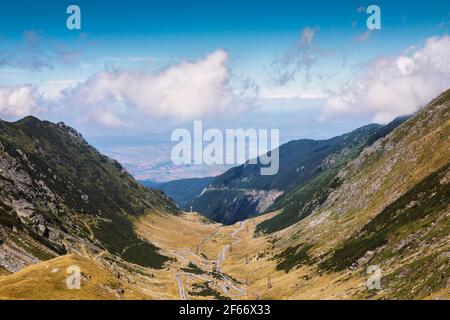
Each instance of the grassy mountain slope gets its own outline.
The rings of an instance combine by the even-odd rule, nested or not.
[[[449,192],[450,172],[450,90],[434,100],[425,108],[385,137],[367,148],[336,175],[342,181],[309,216],[289,228],[275,234],[277,238],[273,248],[278,254],[280,267],[288,265],[291,270],[308,265],[319,272],[335,275],[351,272],[364,276],[369,265],[379,266],[383,271],[384,291],[363,294],[379,297],[416,298],[425,297],[436,291],[448,289],[449,284],[450,220]]]
[[[0,122],[0,241],[0,254],[8,268],[15,271],[28,264],[78,249],[82,242],[96,250],[104,250],[117,255],[128,261],[148,266],[159,267],[168,259],[157,253],[157,248],[148,242],[142,240],[134,233],[132,220],[148,211],[159,209],[176,213],[176,207],[162,192],[146,189],[134,180],[119,163],[102,155],[85,141],[82,136],[73,129],[61,123],[55,124],[32,117],[28,117],[14,123]],[[22,263],[17,263],[11,258],[16,253],[22,258]]]
[[[282,212],[271,219],[266,220],[257,227],[257,232],[263,232],[270,233],[278,231],[290,226],[311,214],[312,212],[326,200],[329,194],[339,186],[341,182],[337,174],[366,147],[372,144],[385,136],[410,117],[399,117],[390,123],[380,128],[373,134],[368,139],[365,143],[356,146],[347,152],[335,157],[334,162],[314,178],[303,183],[298,186],[278,199],[269,209],[274,210],[282,209]]]
[[[287,223],[274,223],[277,227],[269,231],[279,230],[299,220],[296,215],[305,204],[306,199],[300,203],[296,199],[296,194],[311,193],[306,202],[313,201],[312,197],[317,190],[325,188],[332,183],[336,174],[347,162],[356,157],[359,153],[369,142],[384,136],[404,120],[400,119],[387,126],[370,125],[357,129],[352,132],[327,140],[320,141],[308,140],[302,140],[292,141],[279,147],[280,159],[280,171],[274,176],[260,176],[260,165],[251,165],[247,164],[232,168],[214,180],[193,203],[193,208],[209,218],[222,223],[229,224],[269,211],[287,207],[286,212],[290,211],[285,218]]]

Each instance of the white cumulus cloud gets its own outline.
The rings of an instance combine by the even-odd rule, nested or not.
[[[189,120],[206,116],[228,113],[238,112],[247,108],[252,101],[256,92],[256,87],[253,82],[245,81],[232,85],[232,73],[229,66],[229,54],[223,50],[217,50],[196,61],[183,61],[157,72],[119,71],[106,71],[94,74],[86,81],[74,87],[63,92],[63,101],[66,105],[83,106],[88,114],[84,117],[89,120],[113,126],[121,124],[120,118],[121,114],[137,112],[141,114],[159,117],[168,117],[179,120]]]
[[[34,113],[37,109],[39,102],[39,95],[36,88],[30,85],[24,85],[20,86],[12,87],[4,86],[0,86],[0,116],[7,116],[18,117],[28,115]]]
[[[388,58],[379,58],[372,61],[363,68],[361,72],[346,85],[341,91],[332,93],[327,100],[323,109],[321,119],[325,120],[336,115],[352,115],[370,114],[375,122],[385,123],[390,121],[397,116],[410,114],[416,111],[440,93],[450,87],[450,37],[446,35],[439,37],[432,37],[426,40],[422,47],[411,49],[400,55]]]

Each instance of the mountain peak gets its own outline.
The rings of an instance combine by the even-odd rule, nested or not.
[[[43,122],[35,116],[29,115],[21,119],[14,122],[12,123],[17,124],[21,124],[34,123],[38,123]]]

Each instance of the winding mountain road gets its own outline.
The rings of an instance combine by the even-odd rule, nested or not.
[[[230,236],[235,240],[230,244],[228,244],[223,247],[221,252],[219,253],[218,260],[210,262],[197,254],[190,251],[179,251],[172,253],[183,260],[189,261],[191,260],[185,256],[190,256],[195,258],[201,263],[202,267],[199,269],[209,272],[214,271],[213,262],[215,262],[215,272],[221,275],[223,283],[217,283],[225,295],[239,297],[247,295],[246,290],[235,285],[231,279],[220,271],[222,266],[228,252],[233,245],[240,243],[243,240],[236,235],[243,230],[246,222],[245,222],[240,222],[239,226]],[[187,296],[183,281],[181,276],[184,276],[198,278],[212,283],[216,281],[213,277],[206,275],[200,275],[191,273],[181,272],[174,275],[178,285],[179,295],[181,300],[186,300]],[[218,227],[215,231],[202,240],[198,247],[202,244],[209,238],[213,237],[219,231]],[[229,290],[231,289],[239,293],[233,293]]]
[[[178,284],[179,293],[181,301],[182,300],[186,300],[186,294],[183,282],[180,276],[180,274],[175,275],[175,277]]]
[[[226,255],[231,247],[231,246],[239,243],[242,241],[241,238],[237,237],[237,234],[244,228],[245,224],[245,222],[240,222],[240,224],[238,228],[231,234],[231,237],[236,240],[230,244],[225,245],[222,251],[219,255],[216,265],[216,272],[220,272],[222,264],[226,257]]]

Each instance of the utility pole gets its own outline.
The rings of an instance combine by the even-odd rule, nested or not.
[[[267,289],[271,289],[272,287],[270,274],[268,277],[267,285]]]

